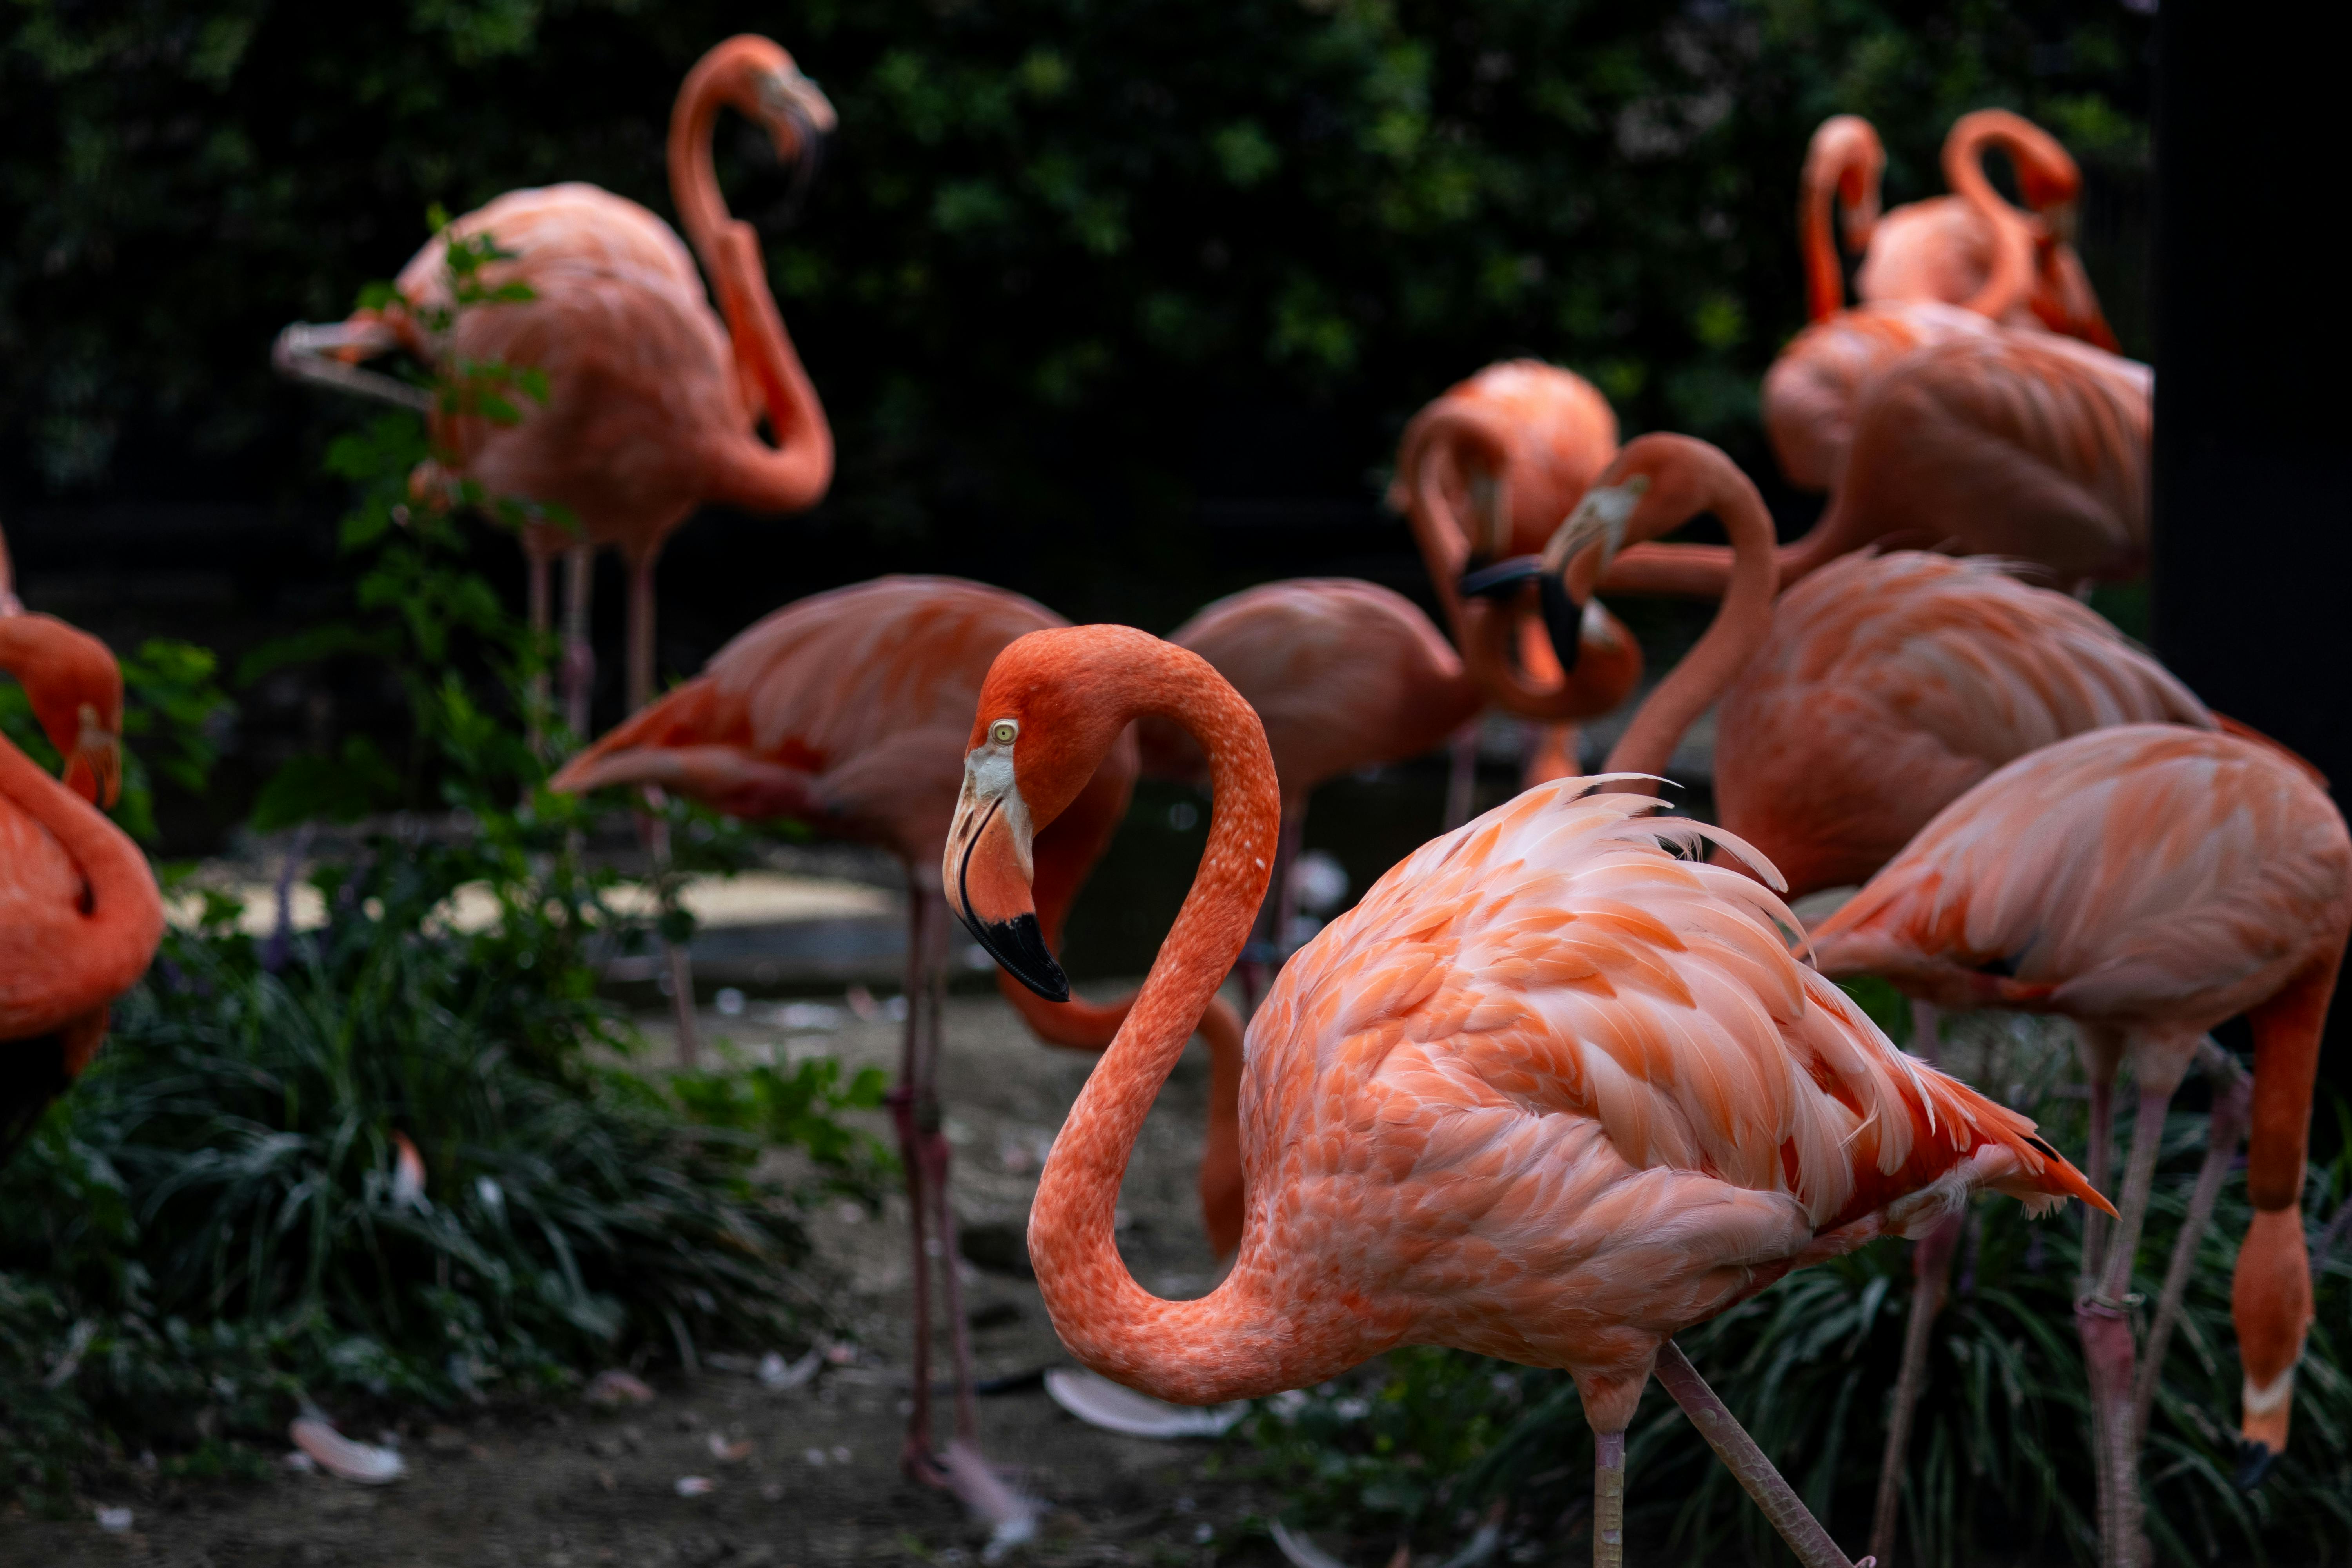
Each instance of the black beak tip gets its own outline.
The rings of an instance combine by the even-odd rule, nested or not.
[[[2262,1442],[2242,1438],[2239,1445],[2239,1461],[2233,1479],[2236,1489],[2242,1492],[2251,1492],[2260,1488],[2278,1463],[2281,1455]]]
[[[1465,597],[1492,598],[1507,597],[1528,581],[1545,575],[1539,556],[1528,555],[1509,558],[1491,564],[1475,564],[1458,579],[1458,592]]]
[[[1024,913],[1010,921],[994,922],[968,919],[966,923],[981,944],[1003,969],[1040,996],[1055,1003],[1066,1003],[1072,995],[1066,975],[1045,945],[1034,913]]]
[[[1539,580],[1539,595],[1544,620],[1552,647],[1563,671],[1572,671],[1577,666],[1580,650],[1583,607],[1573,599],[1558,574],[1544,574]]]

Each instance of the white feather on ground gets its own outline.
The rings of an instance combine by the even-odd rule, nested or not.
[[[1222,1436],[1248,1412],[1245,1401],[1207,1407],[1185,1406],[1166,1403],[1127,1388],[1087,1370],[1055,1367],[1045,1373],[1045,1389],[1057,1405],[1090,1426],[1128,1436],[1163,1439]]]
[[[397,1450],[351,1441],[334,1429],[322,1416],[312,1414],[298,1416],[289,1426],[289,1440],[321,1468],[341,1479],[361,1484],[380,1485],[400,1479],[405,1472],[405,1463]]]
[[[950,1441],[943,1459],[949,1485],[971,1514],[991,1526],[991,1535],[981,1554],[982,1563],[997,1563],[1013,1549],[1031,1542],[1036,1534],[1039,1514],[1036,1502],[1008,1485],[971,1445],[960,1438]]]

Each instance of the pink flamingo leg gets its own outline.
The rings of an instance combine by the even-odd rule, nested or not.
[[[1238,971],[1244,996],[1244,1016],[1253,1014],[1286,955],[1286,931],[1297,909],[1291,875],[1302,841],[1306,802],[1300,801],[1286,807],[1278,835],[1271,880]]]
[[[899,1082],[889,1098],[908,1192],[911,1241],[912,1349],[910,1359],[911,1411],[901,1458],[901,1468],[909,1478],[931,1485],[946,1484],[934,1455],[931,1428],[930,1217],[929,1143],[938,1133],[938,1105],[929,1079],[927,1042],[923,1031],[926,960],[931,946],[930,931],[941,916],[935,895],[910,884],[906,1023]]]
[[[1625,1479],[1625,1438],[1623,1431],[1594,1433],[1596,1448],[1593,1521],[1594,1568],[1622,1568]]]
[[[1947,1299],[1949,1275],[1965,1218],[1957,1213],[1939,1225],[1913,1247],[1914,1288],[1901,1364],[1890,1415],[1870,1538],[1870,1553],[1883,1563],[1891,1562],[1899,1506],[1901,1481],[1916,1405],[1924,1391],[1931,1329]],[[1932,1004],[1914,999],[1912,1053],[1933,1065],[1939,1060],[1939,1012]]]
[[[1450,743],[1448,780],[1442,830],[1450,832],[1470,820],[1475,802],[1480,721],[1475,718],[1456,731]]]
[[[1866,1557],[1858,1565],[1846,1557],[1769,1459],[1671,1340],[1659,1350],[1654,1376],[1687,1415],[1699,1433],[1759,1507],[1804,1568],[1872,1568],[1875,1559]]]
[[[583,744],[589,740],[594,668],[591,626],[594,552],[593,546],[578,544],[566,551],[565,626],[562,673],[566,721],[574,744]]]
[[[2141,1524],[2145,1507],[2138,1485],[2135,1415],[2135,1352],[2126,1299],[2161,1143],[2170,1093],[2148,1091],[2141,1094],[2116,1232],[2106,1247],[2096,1289],[2077,1301],[2076,1317],[2091,1386],[2095,1457],[2099,1473],[2101,1553],[2106,1568],[2135,1568],[2146,1559]]]
[[[2199,1053],[2215,1084],[2207,1133],[2207,1150],[2169,1263],[2158,1306],[2149,1329],[2134,1393],[2132,1431],[2135,1448],[2144,1442],[2166,1354],[2201,1240],[2210,1225],[2221,1187],[2246,1131],[2252,1105],[2252,1079],[2209,1038]]]

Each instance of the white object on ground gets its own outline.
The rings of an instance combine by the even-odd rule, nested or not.
[[[298,1449],[331,1475],[358,1484],[381,1485],[399,1479],[407,1468],[400,1454],[390,1448],[353,1441],[341,1435],[322,1417],[314,1414],[299,1416],[289,1424],[289,1436]]]
[[[1133,1391],[1082,1368],[1052,1368],[1045,1373],[1045,1389],[1057,1405],[1087,1424],[1108,1431],[1142,1437],[1167,1439],[1223,1436],[1249,1412],[1246,1401],[1200,1408],[1170,1404]]]
[[[824,1347],[820,1345],[813,1348],[797,1361],[787,1363],[779,1352],[768,1352],[759,1363],[756,1374],[761,1384],[771,1391],[781,1392],[798,1387],[812,1379],[824,1363]]]
[[[677,1479],[675,1484],[676,1494],[682,1498],[690,1498],[707,1495],[716,1489],[716,1482],[707,1478],[697,1476],[685,1476]]]
[[[128,1507],[100,1506],[95,1512],[96,1522],[101,1531],[115,1533],[129,1531],[133,1524],[133,1510]]]

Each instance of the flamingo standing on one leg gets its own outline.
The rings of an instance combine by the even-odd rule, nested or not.
[[[547,629],[549,563],[571,551],[566,663],[571,724],[579,737],[587,734],[587,608],[591,552],[608,543],[621,548],[630,568],[627,690],[632,711],[652,697],[655,675],[653,568],[665,541],[698,507],[713,502],[766,514],[802,511],[823,499],[833,471],[833,439],[817,395],[793,349],[768,287],[756,231],[729,216],[716,180],[709,144],[720,109],[730,106],[770,132],[780,157],[807,171],[837,120],[832,105],[780,46],[747,34],[715,46],[688,73],[675,105],[667,146],[672,200],[719,297],[715,314],[689,252],[670,226],[643,206],[583,183],[514,191],[458,219],[412,259],[395,283],[402,303],[325,328],[294,325],[280,336],[277,361],[288,372],[360,390],[414,391],[344,362],[402,346],[432,363],[496,363],[543,372],[550,395],[511,426],[434,411],[436,443],[455,456],[449,472],[429,464],[418,482],[435,491],[450,477],[472,480],[491,495],[565,508],[579,522],[579,533],[544,523],[525,531],[534,625]],[[528,285],[532,299],[463,310],[447,337],[429,336],[424,321],[453,305],[446,254],[451,239],[488,237],[513,257],[481,268],[483,286]],[[764,415],[777,445],[761,442],[754,425]]]
[[[1597,1437],[1595,1563],[1622,1564],[1623,1434],[1654,1369],[1809,1566],[1847,1562],[1671,1342],[1674,1336],[1806,1262],[1927,1223],[1987,1185],[2040,1203],[2095,1193],[2015,1115],[1896,1052],[1843,994],[1792,957],[1780,933],[1787,909],[1739,873],[1678,857],[1722,837],[1591,779],[1539,786],[1417,851],[1292,958],[1252,1025],[1243,1094],[1248,1218],[1234,1269],[1198,1301],[1156,1300],[1132,1280],[1112,1236],[1117,1193],[1144,1114],[1256,918],[1278,832],[1280,789],[1255,714],[1199,657],[1126,627],[1095,626],[1030,634],[1000,655],[982,690],[943,877],[957,913],[1007,969],[1050,995],[1064,981],[1021,935],[1030,916],[1031,832],[1054,822],[1129,721],[1150,714],[1181,721],[1206,752],[1214,786],[1212,831],[1193,888],[1125,1023],[1057,1134],[1031,1215],[1031,1253],[1056,1332],[1085,1365],[1156,1396],[1194,1405],[1307,1385],[1402,1343],[1437,1343],[1572,1372]],[[1751,542],[1752,579],[1637,717],[1612,763],[1653,766],[1763,631],[1772,559]]]
[[[2245,1375],[2242,1482],[2256,1481],[2285,1446],[2293,1377],[2312,1302],[2299,1201],[2321,1031],[2352,918],[2352,837],[2318,782],[2275,746],[2172,726],[2125,726],[2075,736],[2014,761],[1958,798],[1813,935],[1824,974],[1877,973],[1938,1005],[2005,1006],[2065,1015],[2078,1021],[2092,1091],[2091,1178],[2105,1183],[2115,1073],[2128,1059],[2141,1093],[2116,1236],[2085,1235],[2084,1293],[2076,1312],[2091,1375],[2104,1561],[2121,1568],[2142,1560],[2132,1334],[2124,1309],[2168,1102],[2208,1029],[2244,1012],[2256,1037],[2248,1182],[2256,1216],[2241,1249],[2232,1300]]]
[[[1874,132],[1856,116],[1835,116],[1816,131],[1806,162],[1799,208],[1811,324],[1790,342],[1767,374],[1763,391],[1764,420],[1783,472],[1801,489],[1835,489],[1853,436],[1856,397],[1872,374],[1914,349],[1959,337],[1989,335],[1997,322],[2028,330],[2042,325],[2114,353],[2117,348],[2071,247],[2058,236],[2070,227],[2081,174],[2061,146],[2029,121],[1999,110],[1964,116],[1946,142],[1943,163],[1956,195],[1878,214],[1878,177],[1885,157]],[[1830,223],[1832,197],[1843,201],[1848,247],[1869,248],[1857,285],[1864,302],[1848,310]],[[2001,200],[1982,174],[1982,153],[1995,144],[2010,153],[2035,216],[2021,214]]]
[[[814,595],[773,613],[730,641],[701,673],[615,728],[555,774],[557,790],[656,784],[746,819],[793,818],[831,835],[886,847],[907,868],[909,902],[908,1011],[901,1079],[893,1097],[912,1206],[915,1307],[913,1410],[905,1458],[910,1471],[936,1481],[929,1406],[929,1235],[936,1236],[958,1377],[957,1442],[949,1448],[949,1479],[962,1484],[979,1477],[968,1348],[960,1302],[936,1073],[948,960],[940,888],[935,880],[962,774],[963,742],[982,680],[996,653],[1024,632],[1065,624],[1041,605],[1003,590],[945,577],[894,576]],[[1019,939],[1042,957],[1050,952],[1083,879],[1122,819],[1138,764],[1131,742],[1108,747],[1062,823],[1035,839],[1036,911]],[[1240,1019],[1221,1002],[1201,1022],[1212,1051],[1211,1121],[1201,1171],[1201,1199],[1213,1247],[1229,1253],[1238,1239],[1243,1192],[1235,1131]],[[1113,1037],[1128,1004],[1039,997],[1003,980],[1000,986],[1040,1037],[1053,1044],[1099,1050]]]
[[[117,795],[121,684],[113,658],[96,639],[43,615],[0,615],[0,668],[19,679],[47,734],[68,762],[65,784],[51,779],[5,739],[0,739],[0,1163],[11,1156],[47,1106],[86,1067],[104,1039],[110,1004],[143,974],[162,935],[161,898],[145,857],[92,803]]]
[[[1618,422],[1605,397],[1585,379],[1559,366],[1527,359],[1495,363],[1451,388],[1415,415],[1403,434],[1389,504],[1408,516],[1445,618],[1458,646],[1468,647],[1469,620],[1481,611],[1460,589],[1465,576],[1506,557],[1537,551],[1617,449]],[[1574,731],[1555,723],[1537,730],[1523,772],[1526,784],[1576,772]],[[1456,826],[1469,812],[1475,738],[1466,728],[1458,739],[1445,826]],[[1528,621],[1509,656],[1538,681],[1558,680],[1557,660],[1535,623]],[[1639,650],[1621,626],[1608,632],[1596,626],[1590,634],[1633,657],[1625,691],[1639,679]],[[1574,631],[1561,626],[1552,639],[1562,646]]]

